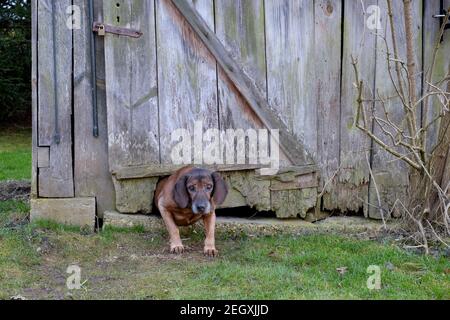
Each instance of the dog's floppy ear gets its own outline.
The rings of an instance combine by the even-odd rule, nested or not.
[[[186,186],[187,176],[185,175],[178,179],[173,190],[173,198],[177,205],[181,208],[186,208],[188,205],[189,201],[189,197]]]
[[[219,205],[223,203],[228,193],[228,187],[227,185],[219,173],[215,172],[211,174],[214,182],[213,198],[215,203]]]

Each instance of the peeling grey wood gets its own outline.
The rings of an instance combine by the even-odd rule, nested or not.
[[[170,175],[182,168],[186,165],[164,165],[156,166],[150,165],[152,166],[138,166],[118,168],[112,172],[116,179],[119,180],[147,178],[162,176],[166,176]],[[258,165],[203,165],[200,167],[215,171],[220,171],[218,172],[229,171],[250,170],[254,170],[261,167]]]
[[[265,0],[265,15],[268,89],[267,94],[269,103],[277,112],[287,126],[314,156],[317,151],[317,113],[314,69],[316,65],[315,44],[314,1],[290,0],[282,1],[274,0]]]
[[[72,162],[70,133],[72,32],[67,32],[65,8],[71,1],[58,1],[58,70],[59,88],[65,92],[60,95],[60,125],[64,138],[60,145],[53,144],[54,121],[52,61],[51,24],[51,1],[32,1],[35,32],[33,36],[33,153],[32,194],[45,197],[96,196],[100,212],[114,207],[113,176],[115,181],[121,209],[148,212],[156,176],[170,173],[176,166],[160,167],[160,153],[165,164],[170,163],[170,134],[174,128],[192,128],[194,120],[203,120],[206,128],[267,127],[253,108],[259,101],[283,126],[291,133],[296,144],[300,142],[320,160],[322,170],[321,187],[340,165],[340,171],[324,199],[326,209],[357,210],[362,207],[367,211],[367,201],[378,205],[372,182],[368,200],[368,172],[364,152],[369,149],[370,141],[354,127],[355,103],[354,77],[349,54],[357,53],[361,76],[367,84],[374,82],[375,77],[383,95],[393,94],[386,75],[385,60],[381,44],[377,50],[377,67],[375,71],[374,46],[375,38],[368,29],[364,32],[365,21],[359,1],[345,3],[344,32],[341,36],[340,19],[341,2],[335,1],[264,0],[238,1],[213,0],[189,1],[174,0],[140,1],[122,0],[111,2],[94,1],[98,13],[103,5],[111,10],[106,18],[96,14],[96,20],[142,29],[145,45],[125,37],[106,35],[106,41],[112,44],[106,51],[108,74],[114,69],[114,79],[107,77],[105,84],[105,62],[103,58],[103,38],[97,38],[98,86],[100,137],[96,139],[91,136],[92,127],[89,74],[86,3],[80,0],[73,1],[82,8],[82,30],[73,30],[74,52],[74,179],[72,183]],[[279,173],[278,177],[266,180],[256,175],[250,179],[261,183],[270,183],[271,194],[265,192],[259,205],[251,183],[244,188],[251,196],[246,196],[235,187],[230,194],[229,206],[252,204],[261,208],[288,208],[281,215],[295,215],[296,199],[305,199],[298,191],[315,185],[315,170],[292,179],[290,173]],[[382,193],[383,204],[387,206],[403,194],[407,183],[406,168],[376,146],[373,163],[377,183]],[[424,5],[424,63],[427,71],[439,25],[431,15],[438,11],[438,2],[426,1]],[[449,64],[447,52],[450,34],[447,30],[438,60],[434,81],[444,76]],[[415,0],[417,29],[418,61],[420,67],[421,25],[421,1]],[[222,58],[209,43],[220,40],[225,58],[235,64],[216,65],[215,57]],[[108,89],[108,99],[115,101],[115,107],[108,102],[111,123],[108,140],[113,143],[107,149],[106,102],[105,85]],[[344,39],[341,100],[335,100],[339,93],[340,36]],[[186,21],[173,3],[183,6],[192,3],[196,11]],[[404,36],[402,17],[397,18],[399,43],[404,58]],[[48,168],[36,169],[47,161],[38,147],[50,149]],[[194,23],[197,11],[205,21],[207,28],[199,29]],[[391,107],[393,116],[398,116],[399,102],[394,102]],[[397,12],[402,12],[402,1],[393,1]],[[428,137],[430,145],[437,139],[434,131]],[[436,114],[437,106],[434,100],[429,114]],[[365,9],[377,0],[363,1]],[[145,202],[129,196],[138,194],[145,198]],[[252,88],[244,92],[234,83]],[[384,14],[386,1],[378,1]],[[298,200],[308,204],[313,197],[312,192],[306,200]],[[373,209],[370,217],[377,217],[378,209]],[[255,92],[260,99],[248,98]],[[47,23],[36,24],[38,17]],[[162,131],[160,152],[159,125]],[[222,171],[228,176],[235,171]],[[113,164],[109,173],[108,160]],[[381,23],[386,27],[386,15]],[[229,65],[239,67],[230,71]],[[156,55],[160,61],[156,69]],[[158,111],[158,93],[161,107]],[[364,36],[364,46],[359,48]]]
[[[297,190],[315,188],[319,187],[317,174],[313,173],[312,174],[300,175],[296,176],[291,179],[287,180],[281,180],[275,179],[271,180],[271,184],[270,189],[271,191],[292,190]]]
[[[203,130],[218,128],[217,89],[216,64],[214,59],[185,20],[179,13],[170,0],[157,0],[156,13],[156,18],[158,46],[157,50],[158,60],[158,89],[160,110],[161,160],[165,165],[172,163],[171,154],[172,148],[178,141],[171,142],[171,134],[178,129],[187,129],[193,136],[195,121],[203,121]],[[214,27],[213,0],[192,1],[195,8],[212,29]],[[193,159],[195,150],[191,153]]]
[[[107,98],[109,161],[111,171],[118,166],[129,166],[159,163],[158,103],[155,93],[156,83],[156,48],[154,14],[154,1],[136,0],[103,1],[104,22],[111,25],[136,29],[144,33],[139,39],[109,34],[105,35],[106,94]]]
[[[403,200],[405,196],[408,184],[407,165],[389,154],[377,145],[374,145],[373,152],[373,160],[372,167],[375,180],[380,190],[381,203],[384,208],[391,208],[397,199]],[[395,96],[396,92],[389,78],[386,56],[386,45],[381,41],[377,41],[377,55],[376,82],[375,87],[383,98]],[[422,2],[418,0],[413,1],[415,39],[414,39],[416,55],[417,84],[418,84],[417,92],[420,93],[421,74],[422,42]],[[399,58],[406,62],[406,44],[403,8],[403,1],[392,1],[396,31],[399,54]],[[402,105],[398,97],[390,100],[387,107],[391,119],[399,124],[404,114]],[[369,216],[373,218],[380,218],[378,206],[378,201],[373,182],[371,182],[369,188],[369,201],[372,205],[369,208]],[[387,41],[392,51],[392,40],[390,28],[388,21],[386,3],[381,3],[382,25],[384,29],[383,34],[387,33]],[[384,136],[379,127],[375,125],[374,133],[390,145],[389,138]],[[374,110],[383,110],[381,104],[377,102]],[[393,69],[394,79],[397,78]],[[404,154],[406,150],[399,149]]]
[[[268,129],[278,129],[280,133],[279,143],[280,147],[294,165],[302,165],[314,163],[312,159],[306,150],[299,144],[283,122],[279,118],[268,104],[265,98],[261,96],[251,79],[242,72],[242,68],[229,54],[207,24],[190,4],[184,1],[178,0],[171,0],[186,19],[196,33],[214,56],[226,74],[249,104],[260,120]]]
[[[48,147],[38,147],[37,150],[37,168],[48,168],[50,165],[50,148]]]
[[[38,4],[38,48],[37,59],[39,72],[38,77],[38,146],[50,146],[50,167],[39,169],[38,193],[40,197],[74,197],[72,150],[72,131],[71,124],[72,102],[72,32],[67,28],[66,23],[68,16],[66,12],[67,7],[71,5],[71,0],[54,1],[56,12],[52,13],[52,0],[41,0]],[[57,83],[58,99],[57,103],[58,113],[58,123],[60,134],[60,144],[55,143],[54,138],[55,131],[54,78],[55,71],[57,75]],[[56,15],[55,30],[52,30],[52,14]],[[52,42],[52,38],[53,31],[55,31],[56,44]],[[56,67],[53,63],[54,52],[56,56]]]
[[[252,79],[262,96],[266,96],[266,66],[265,47],[264,4],[263,0],[241,0],[235,1],[215,0],[215,16],[216,35],[225,48],[236,60],[240,61],[244,72]],[[263,128],[263,125],[251,108],[239,93],[227,76],[223,69],[219,66],[218,71],[218,83],[220,126],[222,130],[237,128],[243,129],[256,128]]]
[[[277,218],[301,218],[305,219],[308,212],[314,208],[316,204],[317,192],[317,188],[311,188],[309,189],[295,190],[291,190],[271,191],[271,200],[272,208],[276,213]]]
[[[122,1],[103,1],[103,19],[105,23],[116,26],[136,29],[144,33],[139,39],[115,35],[107,34],[104,41],[105,61],[105,73],[108,137],[109,170],[113,171],[116,167],[159,164],[160,159],[159,144],[158,112],[158,103],[156,94],[157,78],[157,67],[155,25],[155,6],[154,1],[143,1],[120,0]],[[146,180],[139,183],[114,184],[115,190],[115,205],[124,211],[136,213],[140,211],[147,213],[151,210],[151,197],[155,182],[150,180]],[[143,196],[143,191],[147,191],[148,199],[137,199],[129,195]]]
[[[376,0],[355,2],[350,5],[345,5],[344,21],[342,75],[341,102],[341,113],[340,162],[340,169],[333,184],[331,196],[326,198],[324,206],[328,210],[339,209],[357,212],[362,208],[367,213],[369,174],[366,152],[370,159],[371,145],[370,139],[357,127],[355,121],[357,106],[357,91],[354,86],[355,78],[354,69],[352,65],[352,57],[358,60],[359,77],[365,84],[364,96],[368,99],[374,98],[375,57],[376,45],[376,37],[371,30],[367,28],[367,7],[378,4]]]
[[[58,223],[75,226],[86,227],[90,228],[93,232],[95,225],[95,198],[62,198],[58,199],[31,199],[30,204],[31,208],[30,213],[30,217],[31,221],[40,220],[50,220]]]
[[[283,167],[279,169],[276,175],[269,176],[265,176],[263,175],[258,178],[262,179],[268,179],[277,178],[281,176],[288,175],[301,175],[313,173],[316,173],[319,169],[317,165],[307,165],[305,166],[289,166]],[[261,170],[257,169],[256,172],[259,175],[261,175]]]
[[[324,186],[327,181],[332,178],[339,166],[340,138],[340,97],[341,63],[341,47],[342,1],[335,0],[331,1],[320,0],[315,2],[315,53],[316,57],[315,64],[315,81],[317,84],[316,92],[317,96],[316,100],[317,106],[318,118],[317,135],[318,139],[317,158],[320,159],[321,175],[321,185]],[[324,196],[325,200],[329,195],[325,194]]]
[[[253,171],[235,171],[237,172],[221,173],[229,187],[229,194],[221,207],[232,207],[247,206],[260,211],[265,211],[270,210],[271,206],[270,188],[270,181],[262,180],[257,179]]]
[[[105,89],[97,86],[97,101],[99,133],[98,137],[93,137],[93,108],[91,80],[90,44],[89,39],[91,31],[90,27],[87,1],[75,0],[74,4],[81,8],[81,29],[74,31],[74,104],[74,180],[76,197],[96,197],[97,212],[101,215],[105,210],[111,210],[115,208],[115,195],[108,160],[108,139]],[[97,78],[105,80],[105,70],[103,37],[96,37],[96,62]],[[103,21],[103,1],[96,0],[94,4],[94,21]]]

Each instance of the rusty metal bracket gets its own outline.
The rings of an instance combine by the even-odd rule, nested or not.
[[[140,38],[143,34],[141,31],[133,29],[121,27],[114,26],[106,24],[99,22],[95,22],[94,21],[92,30],[98,34],[100,36],[105,36],[107,32],[108,33],[135,38]]]

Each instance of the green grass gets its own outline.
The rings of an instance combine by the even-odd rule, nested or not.
[[[142,227],[126,228],[106,228],[100,233],[93,233],[83,229],[65,226],[49,221],[28,222],[29,205],[25,202],[9,200],[0,202],[0,299],[7,299],[18,294],[31,299],[273,299],[450,299],[450,261],[445,257],[436,258],[409,254],[393,244],[359,240],[343,235],[332,234],[296,235],[282,234],[274,236],[250,237],[243,232],[235,233],[218,232],[217,243],[221,257],[212,260],[202,256],[203,233],[183,232],[184,244],[189,248],[188,252],[180,256],[168,254],[166,231],[146,232]],[[30,130],[0,130],[0,180],[29,179],[31,170]],[[81,266],[83,287],[79,290],[66,289],[67,267],[74,264]],[[369,290],[366,285],[368,276],[367,268],[374,264],[381,268],[381,290]],[[347,267],[347,273],[339,274],[337,268]]]
[[[29,180],[31,176],[31,129],[14,129],[4,128],[0,130],[0,181],[5,180]]]
[[[19,294],[31,299],[101,299],[105,298],[154,299],[450,299],[450,263],[447,257],[436,258],[410,254],[391,244],[357,240],[349,236],[333,234],[295,235],[284,234],[273,236],[248,237],[244,234],[233,236],[224,232],[219,233],[217,241],[221,256],[213,260],[202,256],[202,234],[183,230],[184,244],[189,247],[189,251],[181,256],[175,256],[168,253],[165,229],[149,233],[140,227],[128,228],[106,228],[102,233],[92,233],[76,228],[63,226],[50,222],[19,223],[26,215],[26,208],[21,204],[11,204],[4,206],[0,216],[8,216],[0,225],[0,299]],[[68,290],[65,285],[67,276],[66,268],[74,263],[81,266],[83,286],[81,290]],[[382,290],[369,290],[366,285],[368,276],[367,269],[370,265],[378,265],[381,269]],[[341,276],[336,269],[345,266],[348,271]]]

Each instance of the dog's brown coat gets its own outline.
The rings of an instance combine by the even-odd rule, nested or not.
[[[224,200],[228,191],[225,183],[218,173],[214,173],[210,172],[210,181],[215,186],[208,199],[211,206],[210,212],[206,214],[195,214],[190,206],[188,207],[189,199],[179,199],[180,195],[176,193],[176,187],[181,188],[186,188],[182,179],[187,176],[191,178],[196,179],[195,173],[198,169],[190,165],[179,170],[170,176],[161,180],[156,187],[155,196],[155,203],[159,210],[169,233],[170,241],[170,251],[173,253],[182,253],[184,250],[180,236],[178,226],[188,226],[202,219],[204,223],[206,236],[204,248],[205,255],[211,256],[215,256],[219,253],[215,247],[215,219],[216,221],[215,209],[217,204],[221,204]]]

